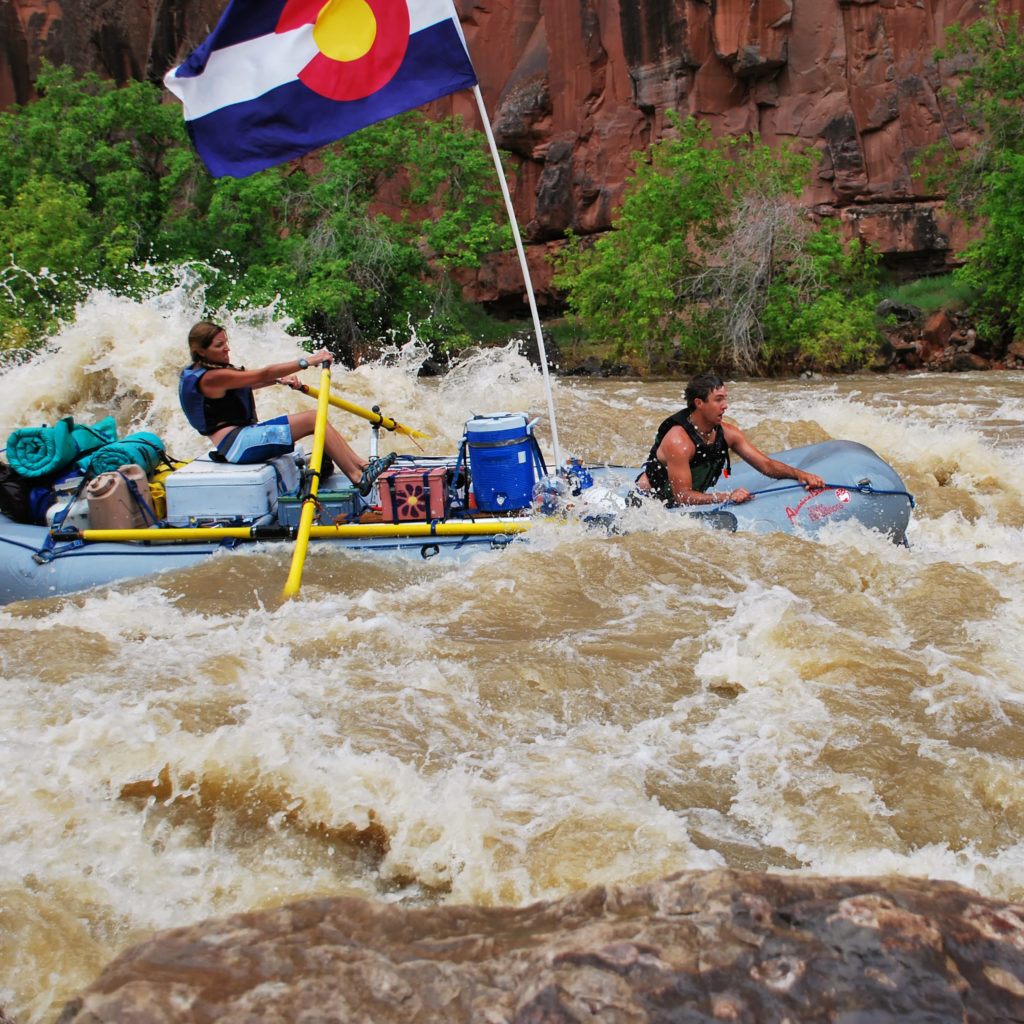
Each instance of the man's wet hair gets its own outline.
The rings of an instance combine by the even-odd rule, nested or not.
[[[695,410],[696,399],[706,401],[710,393],[724,386],[723,382],[715,373],[707,372],[695,376],[688,384],[685,391],[686,409],[691,412]]]

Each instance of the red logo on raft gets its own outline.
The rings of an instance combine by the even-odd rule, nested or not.
[[[825,518],[842,509],[843,505],[849,503],[851,499],[850,493],[845,488],[837,488],[834,492],[839,503],[832,505],[814,505],[809,508],[807,514],[810,522],[818,522]],[[824,493],[826,489],[809,492],[795,508],[787,507],[786,514],[790,521],[794,521],[808,502]]]

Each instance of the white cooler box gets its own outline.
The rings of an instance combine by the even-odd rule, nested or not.
[[[238,519],[254,520],[266,515],[276,515],[279,490],[286,493],[298,489],[300,475],[294,452],[267,462],[243,465],[215,462],[206,458],[196,459],[170,474],[165,480],[168,525],[177,526]]]

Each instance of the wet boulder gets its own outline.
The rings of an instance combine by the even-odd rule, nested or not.
[[[1024,905],[992,900],[952,883],[891,877],[836,879],[719,871],[687,873],[639,886],[600,886],[562,899],[521,908],[459,906],[409,908],[348,898],[315,899],[167,931],[125,952],[64,1010],[58,1024],[94,1024],[111,1021],[267,1022],[284,1020],[538,1024],[576,1021],[653,1022],[722,1020],[746,1022],[929,1021],[987,1022],[1024,1019]]]

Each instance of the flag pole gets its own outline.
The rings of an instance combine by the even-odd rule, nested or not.
[[[553,395],[543,334],[530,274],[516,217],[501,161],[479,85],[475,84],[473,89],[503,195],[519,258],[534,326],[547,397],[554,462],[557,472],[562,472],[563,466],[560,453]]]

